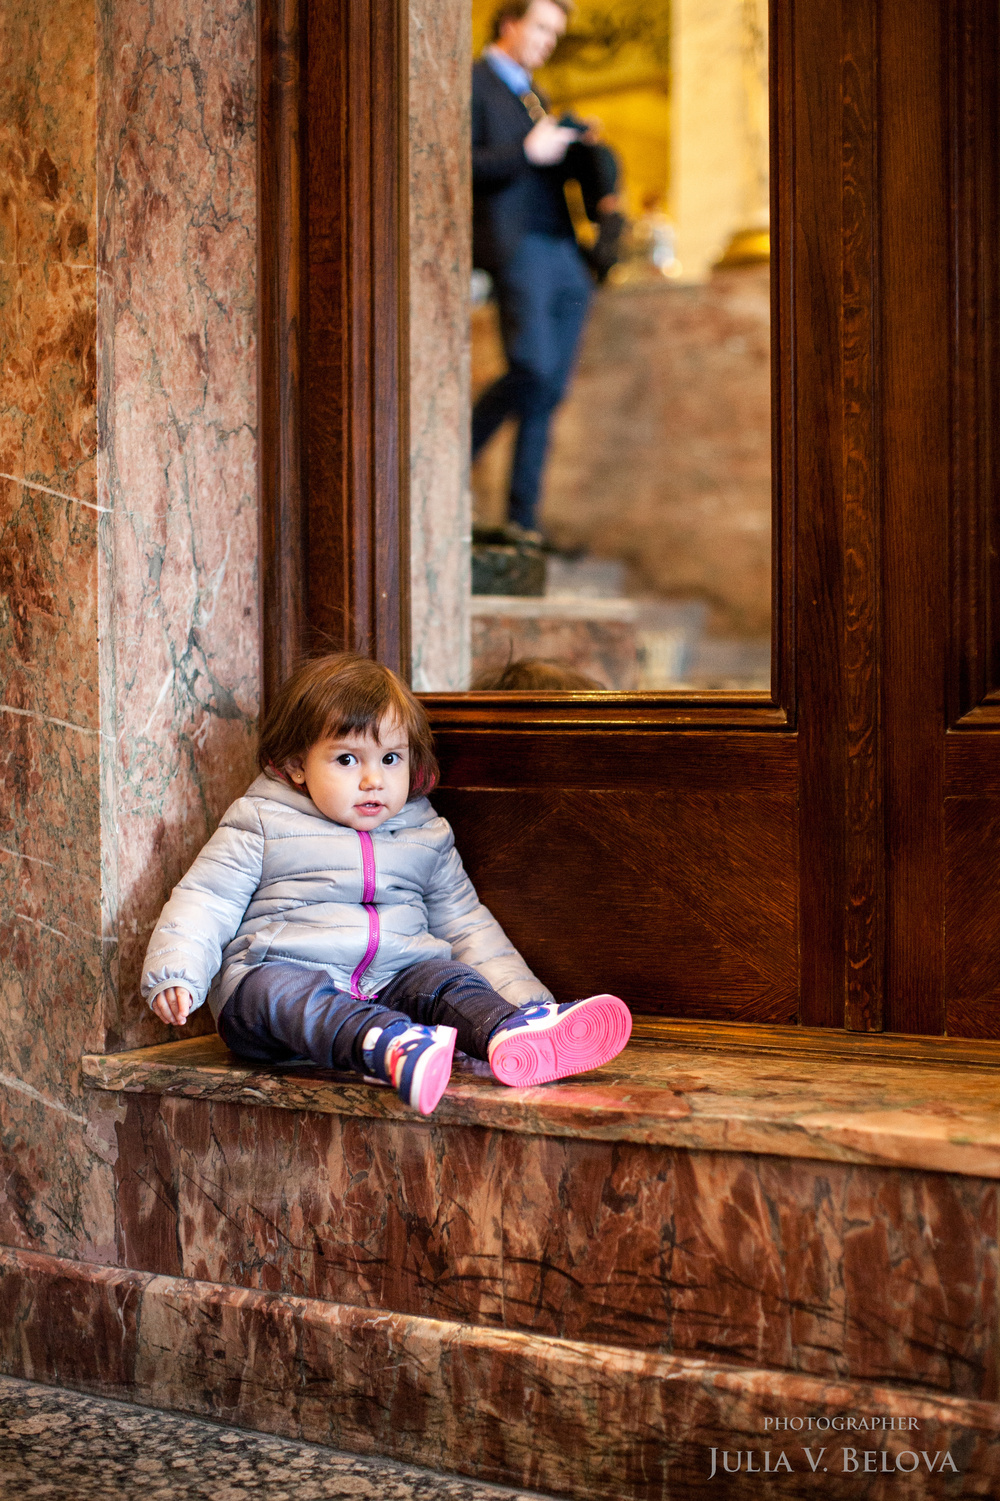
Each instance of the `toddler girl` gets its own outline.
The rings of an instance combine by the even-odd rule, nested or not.
[[[455,1043],[468,1055],[488,1062],[495,1079],[510,1085],[534,1085],[599,1066],[617,1055],[630,1036],[631,1018],[625,1003],[609,994],[557,1005],[478,898],[455,849],[452,830],[425,798],[437,777],[430,728],[421,704],[393,672],[360,656],[340,653],[305,664],[282,688],[262,727],[258,754],[262,773],[231,807],[164,907],[147,950],[141,992],[162,1022],[180,1024],[208,997],[221,1036],[233,1053],[260,1062],[302,1061],[371,1076],[392,1085],[406,1104],[427,1115],[434,1110],[449,1080]]]

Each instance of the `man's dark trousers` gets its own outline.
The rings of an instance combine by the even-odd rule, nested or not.
[[[535,529],[537,504],[552,418],[570,378],[591,295],[592,280],[574,239],[530,232],[523,235],[512,259],[493,275],[508,371],[479,397],[472,415],[472,446],[474,458],[505,419],[514,415],[519,423],[510,484],[510,518],[525,528]]]

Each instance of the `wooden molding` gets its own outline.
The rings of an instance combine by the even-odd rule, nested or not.
[[[262,0],[260,8],[261,95],[260,148],[260,434],[263,648],[264,692],[272,692],[304,650],[355,648],[406,672],[409,658],[406,522],[407,444],[405,378],[408,281],[405,157],[407,32],[404,6],[367,0]]]
[[[301,410],[302,205],[301,198],[301,37],[300,0],[264,0],[258,11],[258,465],[259,482],[262,697],[264,707],[302,653],[306,605],[304,585],[306,552],[302,495]]]
[[[1000,180],[995,163],[1000,135],[1000,28],[996,9],[967,0],[956,0],[951,8],[949,121],[952,138],[952,395],[951,634],[948,685],[948,720],[951,727],[978,730],[1000,727],[1000,543],[997,498],[1000,482],[1000,242],[996,233],[1000,210]]]
[[[879,57],[876,11],[866,0],[843,0],[841,266],[843,559],[843,697],[846,764],[845,907],[846,997],[845,1026],[856,1032],[877,1032],[882,1030],[885,968],[885,903],[886,889],[882,741],[882,641],[880,464],[876,388],[878,364],[878,274],[880,244],[877,79]]]
[[[435,731],[488,727],[533,729],[559,727],[569,733],[582,729],[618,728],[624,731],[685,729],[722,730],[733,728],[779,731],[788,731],[791,727],[787,711],[764,694],[671,694],[566,692],[556,693],[509,692],[499,693],[473,692],[465,693],[429,693],[420,695]]]

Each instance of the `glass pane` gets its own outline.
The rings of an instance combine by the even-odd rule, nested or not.
[[[569,12],[556,0],[498,6],[497,0],[472,0],[474,264],[471,280],[472,549],[466,632],[446,681],[422,681],[422,687],[654,690],[767,690],[770,679],[771,436],[766,0],[582,0]]]

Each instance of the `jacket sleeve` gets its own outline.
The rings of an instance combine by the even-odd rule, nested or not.
[[[474,142],[472,150],[472,166],[473,184],[475,188],[486,189],[502,187],[528,169],[530,165],[524,153],[523,142],[507,142],[478,146]]]
[[[552,1001],[552,995],[532,972],[491,913],[480,901],[455,847],[451,828],[432,881],[425,897],[431,934],[451,944],[453,960],[474,967],[504,999],[516,1006]]]
[[[524,152],[523,143],[524,137],[492,141],[488,123],[488,107],[480,96],[477,82],[474,76],[472,112],[472,175],[474,188],[483,189],[501,188],[529,169],[530,165]]]
[[[162,911],[148,945],[141,984],[141,993],[150,1005],[160,992],[178,984],[191,992],[194,1010],[204,1002],[212,981],[220,967],[223,950],[235,935],[261,879],[264,839],[259,813],[253,801],[243,797],[228,809],[220,825],[176,887]]]

